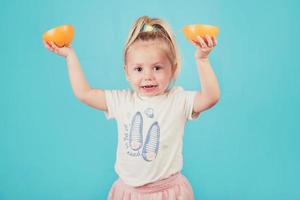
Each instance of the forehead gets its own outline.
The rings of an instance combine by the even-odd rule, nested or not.
[[[159,61],[162,62],[168,59],[168,50],[167,45],[166,43],[162,41],[155,40],[153,41],[138,41],[133,44],[128,50],[127,55],[127,61],[130,62],[147,62],[147,60],[155,62]]]

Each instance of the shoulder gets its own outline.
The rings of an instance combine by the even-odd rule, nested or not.
[[[105,90],[105,92],[106,98],[111,99],[112,99],[129,100],[133,98],[134,94],[134,92],[132,90],[128,89],[121,89],[119,90]]]
[[[185,90],[183,87],[179,86],[175,86],[169,91],[168,96],[173,97],[185,96],[190,93],[192,92],[193,93],[194,91]]]
[[[196,91],[191,90],[187,90],[180,86],[174,86],[169,92],[168,97],[179,104],[181,104],[187,102],[187,101],[192,103],[196,94]]]
[[[133,95],[134,92],[132,90],[128,89],[109,89],[105,90],[105,93],[117,95],[125,95],[123,96]]]
[[[174,86],[173,89],[172,87],[168,93],[169,96],[175,95],[180,93],[185,90],[180,86]]]

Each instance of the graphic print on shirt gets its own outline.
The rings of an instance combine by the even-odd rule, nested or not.
[[[130,132],[129,137],[129,142],[131,149],[136,151],[142,147],[143,139],[143,120],[142,116],[140,112],[137,112],[134,116],[132,120]]]
[[[139,111],[135,113],[131,120],[131,124],[124,124],[125,130],[125,135],[124,140],[127,151],[126,153],[131,156],[136,157],[142,157],[144,160],[149,162],[155,159],[157,155],[159,150],[160,136],[160,128],[158,122],[153,120],[154,116],[153,108],[148,108],[143,112]],[[143,141],[144,136],[143,132],[143,128],[145,128],[147,134],[145,137],[145,141]],[[151,124],[149,128],[143,126],[145,125],[144,121],[148,122],[148,124]]]
[[[154,116],[153,109],[151,108],[147,108],[144,112],[144,114],[150,118],[153,118]]]
[[[148,132],[144,145],[142,153],[143,158],[147,161],[151,161],[155,159],[158,152],[159,146],[160,133],[160,129],[157,122],[154,122],[151,126]]]

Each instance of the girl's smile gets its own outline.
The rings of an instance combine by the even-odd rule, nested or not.
[[[139,89],[143,92],[142,93],[150,94],[154,92],[155,92],[155,91],[158,87],[158,85],[145,85],[147,86],[143,86],[139,87],[142,89]]]

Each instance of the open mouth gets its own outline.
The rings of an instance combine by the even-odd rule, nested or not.
[[[141,86],[141,88],[145,89],[149,89],[157,87],[159,85],[144,85],[146,86]]]

